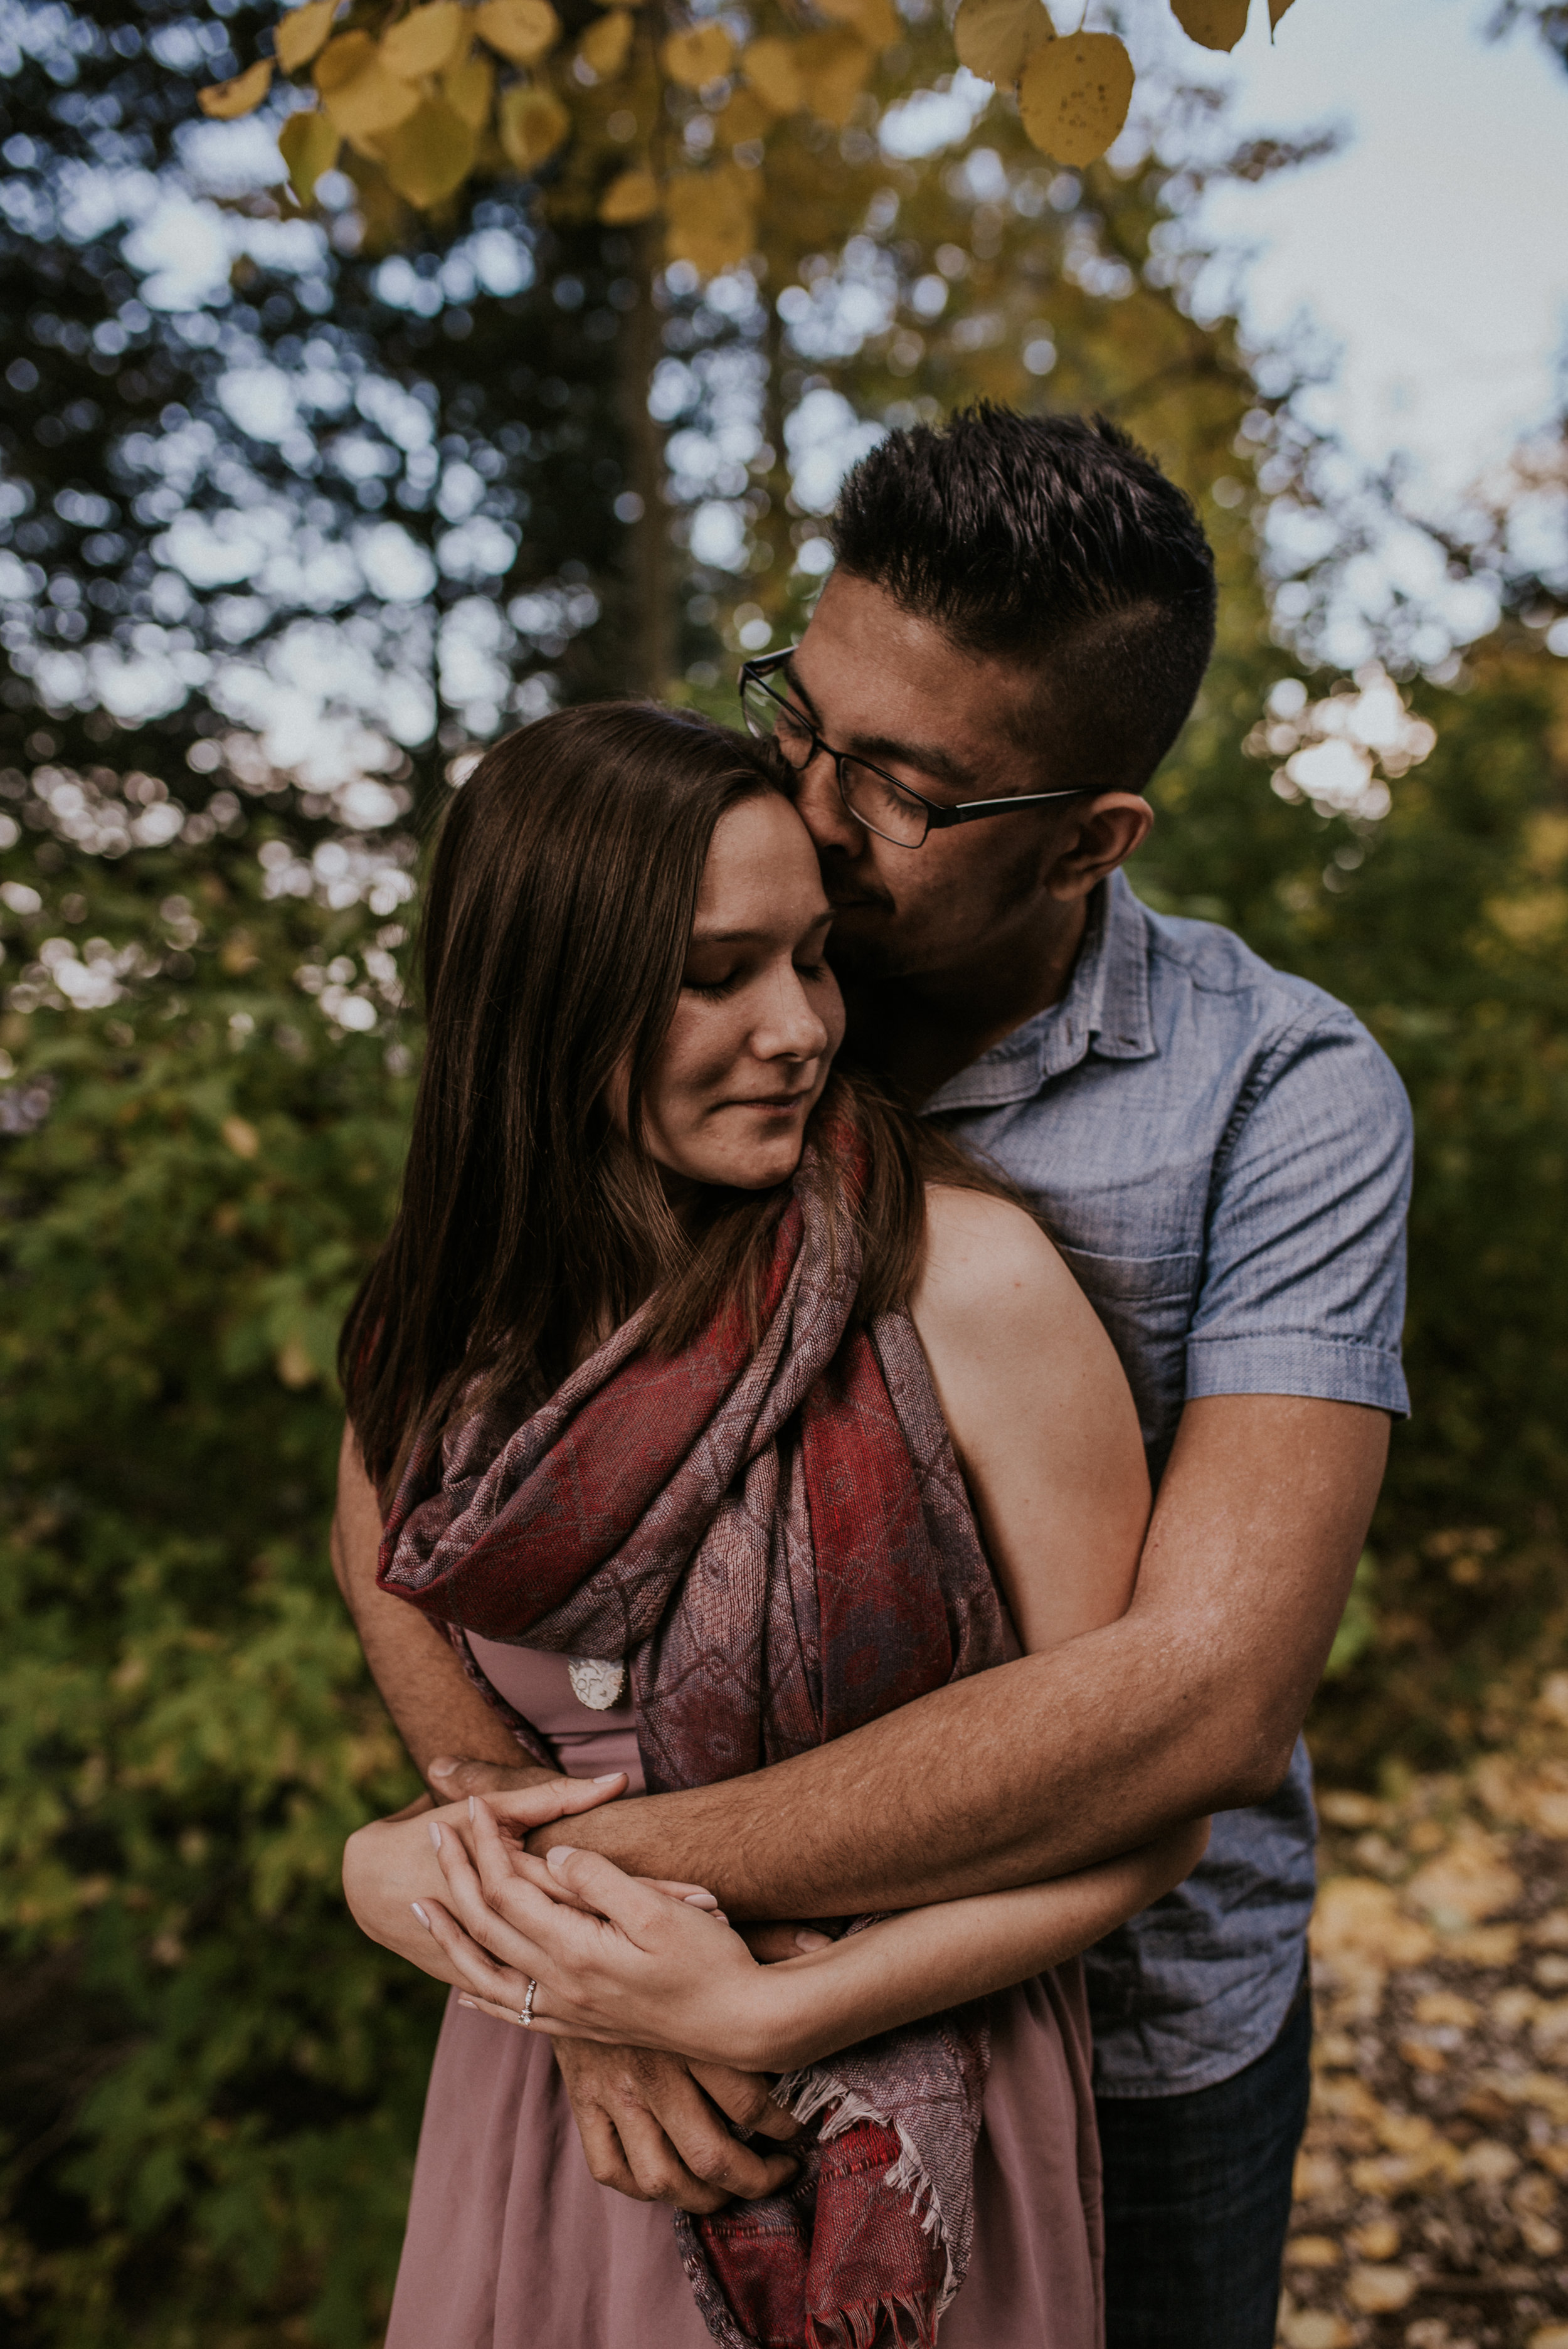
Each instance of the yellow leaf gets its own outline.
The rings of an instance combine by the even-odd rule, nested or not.
[[[847,125],[874,63],[870,51],[849,32],[836,28],[808,35],[794,46],[808,107],[820,119],[841,129]]]
[[[1183,29],[1193,41],[1211,49],[1228,51],[1235,47],[1245,31],[1250,0],[1171,0],[1172,10]]]
[[[482,0],[473,17],[478,32],[490,47],[511,61],[525,66],[533,64],[553,47],[560,35],[560,21],[548,0]]]
[[[224,1143],[234,1155],[246,1161],[257,1155],[260,1146],[260,1136],[253,1125],[238,1115],[232,1115],[223,1120],[220,1130]]]
[[[291,115],[279,131],[278,143],[295,196],[303,206],[312,202],[317,180],[335,163],[341,142],[339,129],[325,112],[320,108],[301,109]]]
[[[786,116],[799,110],[806,102],[806,92],[794,43],[769,36],[751,43],[740,58],[741,68],[753,91],[776,115]]]
[[[672,173],[665,189],[666,258],[689,262],[703,276],[712,276],[746,260],[756,247],[758,177],[731,163],[722,163],[707,171]]]
[[[903,28],[890,0],[815,0],[820,14],[855,31],[872,51],[878,53],[893,45],[902,36]]]
[[[1293,0],[1269,0],[1269,8],[1271,34],[1293,4]]]
[[[275,1358],[274,1368],[280,1381],[292,1390],[301,1390],[315,1382],[319,1374],[307,1351],[297,1339],[290,1339],[280,1350]]]
[[[732,147],[765,140],[773,119],[772,112],[752,90],[741,88],[734,93],[715,119],[715,135],[717,144]]]
[[[579,44],[577,55],[600,80],[613,79],[622,70],[630,49],[634,33],[633,18],[624,8],[614,8],[589,27]]]
[[[1036,51],[1024,68],[1019,89],[1020,112],[1026,131],[1035,146],[1058,162],[1078,168],[1103,155],[1122,129],[1128,113],[1134,79],[1131,60],[1119,38],[1105,33],[1055,39]]]
[[[459,42],[468,29],[467,12],[454,0],[430,0],[430,4],[418,7],[387,31],[380,43],[382,60],[389,71],[404,80],[417,80],[441,71],[450,63]]]
[[[624,171],[609,183],[599,202],[598,217],[605,224],[617,225],[635,223],[651,217],[659,208],[659,187],[651,171],[634,167]]]
[[[731,36],[721,25],[712,23],[670,35],[660,47],[660,62],[668,79],[686,88],[700,89],[727,74],[736,52]]]
[[[1418,2280],[1412,2271],[1396,2266],[1354,2266],[1348,2277],[1346,2292],[1353,2308],[1363,2313],[1388,2313],[1403,2309],[1419,2288]]]
[[[277,60],[284,71],[292,74],[311,61],[323,47],[329,34],[339,0],[308,0],[308,5],[293,9],[284,16],[275,29],[274,45]]]
[[[954,26],[954,45],[960,63],[983,80],[1004,86],[1016,85],[1030,55],[1055,36],[1055,28],[1040,0],[963,0]]]
[[[356,143],[376,139],[408,118],[419,103],[418,89],[387,71],[375,44],[366,34],[356,31],[334,38],[315,62],[314,76],[328,113],[344,137]]]
[[[410,118],[377,141],[387,181],[405,199],[424,211],[437,205],[458,188],[472,170],[477,146],[476,129],[442,98],[425,99]]]
[[[495,87],[495,67],[490,59],[478,50],[471,50],[468,57],[448,69],[442,78],[442,92],[450,107],[477,130],[481,129],[490,119]]]
[[[266,98],[274,70],[272,59],[263,59],[240,75],[223,82],[201,89],[198,100],[204,113],[212,119],[230,119],[253,112]]]
[[[367,33],[356,30],[342,35],[331,42],[315,62],[312,78],[323,95],[352,80],[376,59],[376,44]]]
[[[356,150],[344,155],[339,166],[353,183],[356,192],[356,210],[361,227],[360,252],[376,259],[406,247],[415,226],[407,204],[390,186],[379,166]]]
[[[571,129],[571,118],[563,103],[552,91],[519,85],[503,92],[498,110],[498,129],[501,146],[511,163],[524,174],[534,171],[562,145]]]

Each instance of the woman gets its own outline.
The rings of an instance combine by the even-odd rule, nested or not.
[[[954,1678],[1108,1622],[1127,1605],[1149,1497],[1131,1403],[1108,1340],[1034,1224],[934,1133],[831,1071],[843,1016],[823,951],[830,918],[810,841],[764,753],[698,720],[620,706],[562,714],[495,748],[452,805],[429,877],[425,936],[428,1043],[401,1210],[345,1333],[345,1387],[367,1468],[390,1505],[380,1581],[447,1625],[529,1752],[606,1778],[570,1804],[727,1777],[788,1756]],[[406,1951],[412,1909],[427,1969],[469,1992],[449,2013],[431,2086],[388,2349],[537,2341],[557,2349],[929,2341],[1091,2349],[1099,2335],[1097,2189],[1078,1951],[1180,1878],[1201,1847],[1193,1832],[1078,1878],[857,1925],[765,1969],[696,1888],[639,1885],[586,1854],[532,1860],[480,1806],[364,1829],[349,1845],[345,1883],[365,1929]],[[537,2027],[790,2074],[783,2094],[814,2129],[792,2184],[758,2201],[677,2222],[593,2184]]]

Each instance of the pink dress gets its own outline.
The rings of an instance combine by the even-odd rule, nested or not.
[[[679,2261],[669,2209],[631,2200],[592,2178],[548,2040],[457,2005],[453,1995],[440,2033],[419,2141],[409,2217],[385,2349],[713,2349]],[[975,2240],[966,2281],[941,2325],[941,2349],[1099,2349],[1102,2338],[1100,2175],[1090,2084],[1090,2036],[1080,1969],[1075,1961],[993,2000],[992,2054],[976,2155]],[[471,1638],[474,1656],[500,1693],[554,1743],[565,1772],[577,1777],[624,1767],[635,1793],[644,1790],[632,1707],[591,1713],[572,1693],[565,1658]]]

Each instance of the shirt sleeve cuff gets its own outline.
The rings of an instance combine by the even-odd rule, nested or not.
[[[1309,1332],[1286,1330],[1265,1334],[1192,1338],[1187,1345],[1186,1400],[1233,1394],[1274,1393],[1362,1404],[1404,1417],[1411,1413],[1408,1388],[1397,1354],[1374,1345],[1326,1339]]]

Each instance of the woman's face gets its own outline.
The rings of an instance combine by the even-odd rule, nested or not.
[[[799,1158],[806,1118],[820,1094],[843,1033],[844,1013],[837,985],[822,957],[830,917],[810,836],[787,800],[769,792],[735,806],[716,827],[704,873],[677,1005],[644,1096],[644,1132],[650,1152],[663,1169],[697,1183],[758,1189],[789,1178]]]

